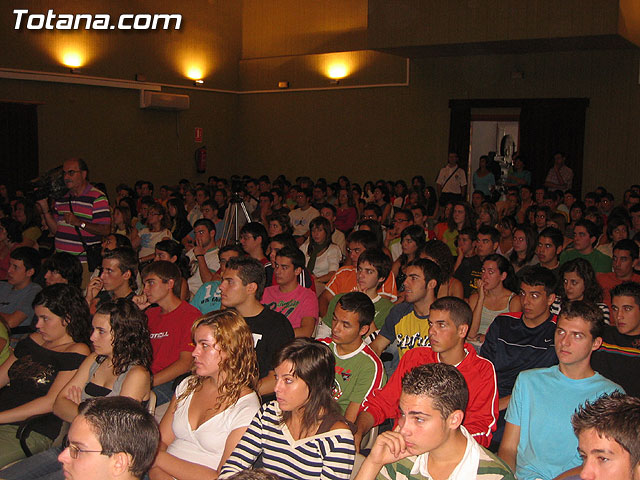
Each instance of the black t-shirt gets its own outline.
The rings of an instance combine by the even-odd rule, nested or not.
[[[603,335],[603,344],[597,351],[592,354],[591,361],[592,368],[602,375],[623,387],[626,393],[636,397],[640,397],[640,376],[638,373],[640,370],[640,335],[631,336],[622,334],[613,326],[606,325]]]
[[[244,317],[251,330],[254,338],[254,345],[256,352],[259,370],[259,377],[263,379],[273,367],[272,362],[275,354],[287,343],[291,341],[295,338],[294,331],[288,319],[282,314],[265,307],[261,313],[253,317]]]
[[[464,298],[469,298],[472,293],[476,291],[475,281],[481,277],[482,273],[482,262],[479,256],[475,255],[471,257],[465,257],[456,271],[454,277],[462,282]]]

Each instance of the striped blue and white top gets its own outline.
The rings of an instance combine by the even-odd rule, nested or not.
[[[236,472],[252,468],[257,458],[262,454],[262,463],[264,468],[276,474],[283,480],[306,480],[317,479],[326,480],[349,479],[352,471],[355,454],[353,435],[349,429],[337,429],[298,440],[294,440],[286,425],[280,424],[281,412],[275,399],[261,408],[254,418],[248,429],[220,471],[220,479],[228,478]]]

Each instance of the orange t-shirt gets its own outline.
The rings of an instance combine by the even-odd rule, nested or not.
[[[325,288],[334,296],[338,294],[351,292],[357,290],[357,284],[356,267],[352,266],[343,266],[335,273],[331,280],[327,283]],[[394,275],[391,271],[388,277],[378,291],[379,294],[388,298],[394,303],[397,299],[397,288]]]

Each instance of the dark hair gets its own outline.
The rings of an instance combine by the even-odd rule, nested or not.
[[[447,220],[448,228],[451,232],[458,230],[457,226],[453,219],[453,213],[456,206],[462,206],[465,211],[465,219],[462,228],[469,227],[473,227],[473,213],[470,205],[466,202],[459,201],[452,204],[451,211]]]
[[[206,227],[209,232],[215,232],[216,230],[215,224],[209,219],[205,218],[201,218],[196,221],[193,226],[194,229],[201,225]]]
[[[439,266],[434,262],[430,260],[418,258],[408,263],[407,267],[412,266],[419,267],[422,271],[425,278],[425,285],[429,283],[432,280],[436,280],[437,284],[434,290],[436,294],[441,283],[442,276],[442,272]]]
[[[155,244],[155,249],[166,253],[171,257],[175,256],[176,258],[175,264],[177,265],[183,278],[189,278],[190,272],[189,259],[184,253],[184,246],[180,243],[174,240],[168,239],[164,239]]]
[[[182,278],[179,267],[174,263],[167,261],[155,261],[145,266],[142,272],[143,281],[152,274],[157,276],[163,283],[167,283],[170,279],[174,281],[173,289],[173,293],[176,297],[180,297],[181,279]]]
[[[472,227],[465,227],[459,231],[458,236],[463,235],[467,235],[472,241],[476,241],[477,239],[477,231]]]
[[[350,233],[347,238],[347,244],[352,243],[359,243],[363,246],[365,250],[378,247],[377,239],[375,234],[371,231],[363,230],[358,230]]]
[[[6,231],[8,240],[13,243],[19,243],[23,241],[22,227],[18,221],[10,217],[4,217],[0,219],[0,224]]]
[[[139,365],[151,372],[151,366],[153,354],[146,316],[132,301],[125,298],[120,298],[100,304],[96,312],[98,314],[108,315],[113,338],[112,345],[113,351],[112,356],[113,374],[118,375],[124,373],[131,365]],[[96,362],[101,364],[107,357],[98,355]]]
[[[563,303],[560,317],[565,317],[569,319],[580,318],[589,324],[589,330],[592,338],[602,337],[604,330],[604,315],[602,309],[592,302],[581,300],[576,301],[569,301]]]
[[[382,209],[377,204],[373,203],[368,203],[363,207],[363,212],[366,210],[372,210],[377,217],[381,217],[382,215]]]
[[[373,322],[375,315],[375,308],[373,303],[369,297],[365,293],[359,292],[349,292],[340,297],[337,303],[344,310],[348,312],[355,312],[358,316],[359,328],[361,328],[369,325]]]
[[[617,228],[621,226],[625,227],[627,231],[627,236],[629,232],[629,225],[628,220],[624,218],[619,216],[609,216],[606,228],[607,237],[611,240],[613,235],[613,231]]]
[[[465,412],[468,403],[469,393],[466,381],[461,373],[454,366],[443,363],[428,363],[416,367],[406,373],[402,380],[402,392],[406,394],[429,397],[432,401],[433,408],[440,412],[442,420],[446,420],[455,411]]]
[[[322,216],[318,216],[313,219],[309,222],[309,228],[310,232],[314,229],[322,229],[325,233],[325,242],[331,243],[332,232],[331,231],[331,225],[328,219]],[[310,234],[309,239],[309,254],[312,250],[312,246],[315,242]]]
[[[303,253],[297,248],[293,248],[286,246],[277,251],[276,258],[277,256],[288,258],[292,261],[294,268],[305,268],[305,257]]]
[[[249,470],[242,470],[237,472],[228,478],[231,480],[280,480],[280,477],[274,473],[270,472],[263,468],[253,468]]]
[[[584,406],[580,406],[571,418],[571,422],[576,436],[589,429],[594,429],[597,434],[612,439],[630,454],[630,464],[633,469],[640,461],[640,399],[635,397],[615,391],[609,394],[604,394],[594,401],[586,401]]]
[[[44,262],[43,267],[45,272],[49,271],[58,273],[69,284],[80,288],[82,280],[82,266],[80,261],[76,256],[66,252],[56,252]]]
[[[496,263],[500,273],[506,273],[506,277],[502,283],[505,288],[513,292],[519,292],[519,285],[518,278],[515,273],[512,265],[503,255],[497,254],[491,254],[483,259],[483,264],[488,261],[492,261]]]
[[[554,227],[546,227],[539,233],[538,237],[538,241],[540,241],[540,237],[545,237],[550,239],[556,248],[556,249],[564,244],[564,238],[560,230]]]
[[[518,273],[518,277],[521,285],[525,284],[529,286],[540,286],[544,287],[545,293],[548,295],[553,294],[556,282],[556,276],[548,269],[539,265],[524,266]]]
[[[416,251],[413,258],[418,258],[420,250],[424,245],[426,241],[425,234],[423,227],[416,225],[410,225],[402,230],[400,237],[401,241],[406,237],[409,237],[416,245]],[[398,259],[400,262],[401,266],[405,266],[409,261],[408,256],[403,252]]]
[[[369,231],[373,233],[376,237],[377,243],[377,248],[383,248],[384,242],[384,233],[381,224],[377,220],[369,219],[364,219],[359,224],[359,228],[364,231],[368,231],[363,229],[361,227],[367,227]]]
[[[391,272],[392,264],[391,259],[381,250],[377,248],[370,249],[367,249],[358,257],[357,266],[359,266],[364,262],[370,263],[376,270],[378,275],[379,283],[385,282]]]
[[[158,425],[154,418],[141,403],[131,398],[122,396],[98,397],[86,400],[79,405],[78,411],[91,427],[101,445],[103,455],[110,456],[117,453],[126,453],[131,459],[129,470],[134,477],[140,478],[147,472],[154,462],[160,440],[160,435]]]
[[[575,258],[561,265],[558,274],[558,281],[557,294],[566,299],[566,294],[564,288],[564,274],[574,272],[584,281],[584,289],[583,298],[588,301],[596,303],[602,302],[603,296],[602,288],[596,279],[596,274],[591,264],[586,260],[582,258]]]
[[[40,269],[41,262],[40,257],[38,251],[33,248],[24,246],[26,247],[19,247],[14,250],[10,252],[10,259],[22,261],[24,265],[26,270],[34,269],[34,273],[32,278],[36,276]]]
[[[119,198],[118,204],[120,205],[124,202],[129,209],[130,210],[130,214],[132,218],[137,217],[138,214],[135,201],[132,197],[128,196],[129,197],[124,197],[120,199]]]
[[[106,236],[113,236],[116,241],[116,248],[121,248],[123,247],[132,248],[132,245],[130,239],[124,235],[115,233],[111,233]]]
[[[324,202],[318,206],[318,210],[320,211],[323,209],[327,209],[331,210],[334,216],[337,214],[337,210],[335,206],[330,203],[326,202]]]
[[[453,273],[453,269],[455,265],[455,258],[451,253],[451,251],[447,244],[440,240],[435,239],[427,242],[423,245],[418,254],[418,256],[425,255],[437,263],[441,270],[442,276],[441,282],[443,283],[447,282]]]
[[[24,210],[25,218],[25,223],[21,224],[23,231],[33,226],[40,227],[40,216],[37,212],[35,206],[33,202],[24,198],[19,198],[15,201],[14,208],[18,205],[22,205]]]
[[[131,222],[132,218],[131,211],[129,207],[125,205],[121,206],[122,205],[118,205],[113,208],[113,212],[119,212],[121,213],[126,235],[131,233],[132,228]],[[112,231],[115,232],[118,228],[114,220],[112,227]]]
[[[584,218],[582,218],[575,223],[574,232],[576,227],[584,227],[586,230],[590,238],[595,236],[595,240],[591,243],[593,247],[597,244],[599,237],[602,232],[600,228],[593,222]]]
[[[34,307],[41,306],[48,309],[54,314],[60,317],[66,324],[66,331],[72,338],[75,342],[89,345],[91,332],[91,317],[88,304],[79,288],[66,284],[55,284],[46,287],[37,294],[34,299],[32,305]]]
[[[613,301],[614,297],[623,296],[628,296],[634,298],[636,303],[640,308],[640,286],[637,282],[627,281],[629,282],[624,282],[616,286],[610,291],[611,301]]]
[[[308,387],[309,395],[304,407],[301,424],[301,431],[305,434],[311,434],[312,427],[320,420],[331,414],[340,414],[338,405],[333,398],[331,393],[335,380],[335,358],[328,346],[315,340],[304,338],[297,338],[283,347],[276,355],[273,366],[277,367],[288,360],[292,363],[292,374],[303,381]],[[281,424],[285,423],[291,416],[291,412],[282,412]]]
[[[110,251],[106,251],[102,260],[111,259],[118,261],[118,267],[122,274],[130,272],[130,276],[128,280],[129,287],[133,290],[137,290],[137,284],[136,280],[138,269],[138,258],[135,251],[130,248],[122,247],[124,248],[117,248]]]
[[[246,286],[251,283],[255,283],[257,287],[255,297],[257,300],[261,300],[266,282],[265,268],[258,260],[247,256],[241,256],[229,259],[226,266],[226,270],[235,270],[243,285]]]
[[[495,227],[486,225],[481,225],[477,232],[478,235],[482,234],[483,235],[489,235],[492,243],[498,243],[500,240],[500,233]]]
[[[290,222],[290,218],[287,214],[277,213],[279,214],[274,214],[267,216],[267,223],[276,222],[280,225],[282,229],[282,233],[292,233],[292,227]]]
[[[639,256],[639,248],[637,243],[632,240],[628,239],[622,239],[616,243],[613,247],[613,251],[617,250],[621,250],[628,251],[633,260],[636,260]]]
[[[443,311],[448,312],[451,319],[456,326],[457,327],[464,325],[471,326],[473,317],[473,313],[468,303],[456,297],[450,296],[445,296],[434,301],[430,307],[430,311]]]
[[[275,242],[282,244],[283,246],[287,246],[293,248],[299,248],[296,241],[294,236],[288,233],[282,233],[276,235],[270,239],[270,243]]]
[[[517,252],[513,250],[509,258],[512,265],[520,267],[527,264],[532,259],[535,254],[536,246],[537,246],[536,239],[536,234],[534,230],[529,226],[524,224],[519,224],[514,230],[514,236],[517,229],[523,232],[526,238],[527,246],[524,259],[519,260]]]
[[[255,238],[260,237],[261,239],[261,247],[264,253],[268,245],[269,241],[269,237],[266,229],[261,223],[257,222],[251,222],[246,224],[242,227],[240,231],[241,235],[244,234],[248,234]]]

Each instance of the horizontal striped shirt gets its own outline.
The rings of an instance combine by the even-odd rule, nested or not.
[[[265,469],[276,474],[283,480],[308,480],[317,479],[328,480],[349,479],[352,471],[355,454],[353,435],[349,429],[338,429],[304,438],[298,440],[294,440],[285,424],[280,424],[281,412],[275,400],[262,407],[231,455],[221,469],[220,479],[228,478],[237,472],[251,468],[260,455]]]
[[[70,197],[69,194],[55,203],[57,228],[55,239],[55,247],[57,252],[66,252],[79,256],[81,260],[85,261],[84,249],[82,242],[74,226],[64,222],[64,213],[73,211],[75,215],[87,223],[103,224],[108,225],[111,221],[109,205],[105,194],[88,183],[82,194],[76,197]],[[87,245],[99,243],[101,238],[80,228],[82,237]],[[71,200],[72,211],[69,204]]]

